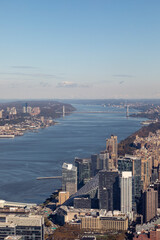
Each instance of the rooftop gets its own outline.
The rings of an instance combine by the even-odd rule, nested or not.
[[[72,164],[64,163],[63,162],[62,168],[64,169],[76,171],[77,168]]]

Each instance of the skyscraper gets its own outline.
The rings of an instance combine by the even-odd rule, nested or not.
[[[98,171],[98,167],[97,167],[99,156],[98,154],[92,154],[91,157],[91,177],[94,177]]]
[[[69,196],[70,195],[74,194],[77,190],[77,168],[71,164],[63,163],[62,170],[62,191],[66,191],[69,192]]]
[[[158,193],[158,208],[160,208],[160,181],[158,181],[154,183],[154,191],[155,189]]]
[[[125,213],[129,216],[131,216],[132,210],[132,172],[125,171],[127,172],[122,172],[122,176],[120,177],[120,181],[121,197],[121,212]]]
[[[118,169],[121,173],[125,171],[131,171],[132,173],[133,178],[132,185],[132,196],[133,200],[132,201],[133,205],[132,207],[136,212],[136,206],[139,202],[139,200],[141,196],[142,187],[141,172],[141,159],[131,155],[125,155],[125,157],[122,157],[118,159]]]
[[[118,148],[117,141],[117,136],[111,135],[111,138],[107,139],[106,142],[106,150],[108,151],[109,155],[113,162],[114,167],[117,168],[117,152]]]
[[[99,155],[99,159],[101,160],[102,164],[102,169],[104,170],[108,170],[109,168],[109,153],[106,151],[101,151]]]
[[[75,165],[77,168],[77,188],[79,189],[90,180],[91,174],[91,159],[85,159],[77,158],[76,156],[75,161]]]
[[[143,221],[146,222],[150,221],[153,217],[155,217],[157,213],[158,203],[158,192],[156,191],[152,188],[148,188],[145,192],[144,190],[143,197]]]
[[[107,211],[120,210],[120,197],[119,180],[119,176],[118,171],[113,171],[101,170],[103,171],[99,171],[99,184],[98,188],[99,194],[98,192],[99,198],[99,205],[100,209],[106,209]]]

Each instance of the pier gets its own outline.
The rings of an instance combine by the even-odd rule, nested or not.
[[[62,179],[62,176],[52,176],[50,177],[38,177],[35,179],[40,180],[53,179]]]

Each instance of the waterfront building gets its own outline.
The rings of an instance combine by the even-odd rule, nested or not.
[[[158,201],[158,192],[156,191],[152,188],[148,188],[148,189],[144,191],[142,196],[143,204],[142,203],[143,211],[143,221],[146,222],[150,221],[153,218],[157,215]]]
[[[128,215],[131,220],[132,216],[132,172],[128,172],[126,171],[127,172],[122,172],[122,176],[120,178],[120,182],[121,198],[121,212],[122,212]]]
[[[45,121],[45,120],[44,116],[41,116],[40,119],[43,124]]]
[[[73,164],[71,164],[63,163],[62,168],[62,191],[66,191],[70,193],[69,194],[70,196],[76,192],[77,192],[77,167],[73,166]]]
[[[61,205],[69,198],[69,192],[64,191],[60,191],[58,197],[59,201],[58,204]]]
[[[93,177],[97,174],[98,170],[97,163],[98,165],[99,155],[97,154],[92,154],[91,157],[91,177]]]
[[[26,107],[27,106],[23,106],[22,112],[25,113],[27,112]]]
[[[73,205],[74,198],[83,198],[84,196],[87,197],[91,198],[92,209],[93,208],[99,208],[98,201],[98,194],[99,178],[99,174],[95,174],[97,175],[95,176],[81,188],[66,201],[64,205],[69,206]]]
[[[102,170],[98,172],[99,178],[98,189],[99,205],[100,209],[106,209],[106,211],[120,210],[120,195],[119,180],[119,176],[118,171],[112,171]]]
[[[117,140],[117,136],[111,135],[111,136],[110,138],[106,140],[106,150],[109,154],[110,159],[112,159],[114,167],[117,168],[117,159],[118,147]]]
[[[44,240],[44,219],[42,216],[38,215],[30,215],[24,216],[26,215],[21,216],[15,215],[11,215],[3,216],[5,215],[0,215],[0,238],[1,240],[10,235],[15,235],[22,236],[22,239],[25,240],[31,239],[32,240]]]
[[[90,180],[91,176],[91,159],[85,159],[87,158],[81,159],[76,157],[75,160],[75,165],[77,168],[77,189],[79,189],[83,186]]]
[[[0,120],[3,116],[3,110],[0,110]]]
[[[28,106],[27,107],[26,112],[30,114],[32,111],[32,107]]]

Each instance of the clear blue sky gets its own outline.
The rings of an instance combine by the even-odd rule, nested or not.
[[[0,0],[0,98],[113,98],[160,98],[160,0],[50,0]]]

